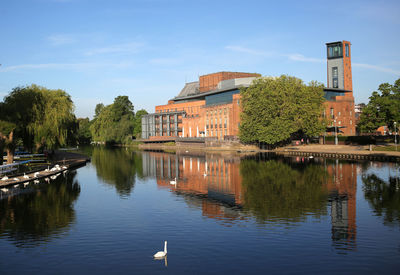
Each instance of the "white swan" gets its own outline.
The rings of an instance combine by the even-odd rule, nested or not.
[[[177,183],[176,178],[176,176],[174,181],[170,181],[171,186],[172,185],[176,185]]]
[[[36,184],[40,183],[40,181],[36,179],[34,181],[35,185]]]
[[[154,253],[154,258],[161,258],[166,256],[167,254],[167,241],[165,241],[164,246],[164,251],[160,251],[155,254]]]
[[[9,179],[7,176],[5,176],[0,180],[5,181]]]
[[[23,182],[23,184],[25,188],[28,184],[29,186],[29,182],[25,182],[24,184]]]
[[[34,175],[35,178],[39,176],[37,175],[41,174],[39,172],[35,172]]]
[[[29,179],[29,176],[24,173],[23,179],[24,178],[25,179]]]
[[[1,188],[1,191],[6,193],[7,191],[8,193],[8,189],[6,188]]]
[[[15,181],[19,181],[19,179],[17,178],[12,179]]]

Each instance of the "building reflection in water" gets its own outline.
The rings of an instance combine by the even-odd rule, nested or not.
[[[201,199],[201,207],[203,215],[208,217],[226,221],[226,222],[243,219],[243,215],[239,212],[232,209],[237,209],[241,207],[241,178],[239,172],[239,168],[240,158],[228,154],[225,158],[219,155],[201,153],[195,154],[170,154],[155,152],[143,153],[143,172],[144,176],[156,177],[158,186],[169,189],[182,195],[190,195],[194,199]],[[176,178],[177,183],[173,186],[170,182]]]
[[[329,164],[326,164],[326,160],[323,161],[328,172],[332,177],[328,179],[327,186],[330,193],[329,198],[331,206],[332,239],[336,248],[341,249],[354,249],[356,246],[356,201],[357,179],[357,165],[354,163],[343,163],[336,160]]]
[[[297,223],[306,219],[311,213],[317,217],[323,215],[328,215],[330,207],[331,225],[333,246],[340,250],[351,250],[356,248],[356,237],[357,233],[356,214],[357,168],[360,164],[335,160],[296,158],[289,158],[265,156],[260,159],[260,155],[243,160],[237,155],[212,154],[201,152],[197,153],[184,153],[170,154],[158,152],[145,152],[143,156],[143,175],[155,177],[160,188],[167,188],[180,195],[188,198],[188,203],[199,205],[204,216],[215,219],[231,222],[239,220],[248,219],[250,213],[261,222],[288,222]],[[169,184],[176,177],[177,185]],[[251,181],[259,182],[255,186],[251,186]],[[189,200],[202,199],[196,203]],[[253,162],[246,163],[250,158]]]

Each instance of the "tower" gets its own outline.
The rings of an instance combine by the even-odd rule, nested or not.
[[[351,60],[351,51],[350,42],[346,41],[341,41],[337,42],[327,43],[327,66],[328,80],[327,87],[341,90],[352,91],[352,83]]]
[[[327,88],[324,89],[326,101],[324,117],[328,118],[331,133],[334,134],[332,130],[335,128],[339,135],[355,135],[355,125],[354,102],[352,83],[351,54],[351,43],[348,41],[338,41],[336,42],[326,43],[327,49]]]

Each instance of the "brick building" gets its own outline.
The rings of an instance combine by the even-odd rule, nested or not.
[[[240,88],[250,86],[254,79],[262,75],[255,73],[233,72],[218,72],[198,77],[200,81],[186,83],[180,93],[165,105],[155,106],[155,112],[142,117],[142,138],[151,141],[161,141],[172,140],[177,137],[213,137],[219,139],[223,139],[227,137],[235,137],[239,135],[240,117]],[[340,41],[327,44],[327,72],[328,78],[325,93],[326,100],[323,115],[330,123],[329,130],[336,129],[340,135],[355,135],[355,124],[354,101],[352,90],[351,55],[350,42]]]
[[[338,133],[348,136],[356,134],[355,125],[354,96],[353,98],[352,83],[351,56],[351,44],[347,41],[339,41],[337,42],[327,43],[327,88],[324,89],[326,101],[323,116],[329,120],[331,129],[337,128]],[[330,134],[334,134],[333,130]]]
[[[167,105],[160,105],[155,107],[155,113],[146,115],[142,119],[142,138],[153,140],[167,140],[171,137],[215,137],[222,140],[225,136],[236,136],[239,134],[240,112],[240,88],[250,86],[253,80],[262,75],[254,73],[230,72],[220,72],[201,76],[197,82],[186,83],[184,87],[176,97],[168,101]]]

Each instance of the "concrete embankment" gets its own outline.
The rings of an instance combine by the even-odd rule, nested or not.
[[[166,145],[160,144],[143,144],[139,146],[140,149],[145,150],[179,151],[198,151],[198,150],[207,152],[218,151],[229,151],[242,153],[253,152],[272,152],[283,155],[290,156],[310,156],[332,158],[364,160],[374,160],[385,161],[400,162],[400,152],[390,151],[370,151],[370,146],[350,145],[322,145],[316,144],[296,146],[290,146],[280,147],[273,150],[268,150],[260,149],[256,146],[244,145],[227,146],[209,147],[173,145],[172,144]]]
[[[337,158],[344,159],[367,160],[390,161],[395,162],[400,162],[400,152],[390,151],[370,151],[370,146],[348,145],[316,145],[312,145],[296,146],[288,146],[275,149],[274,152],[285,155],[290,156],[311,156],[318,157]]]

